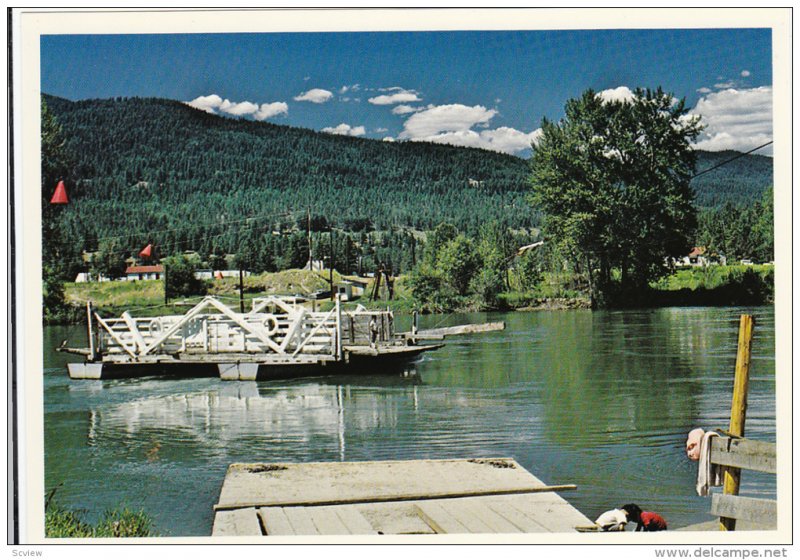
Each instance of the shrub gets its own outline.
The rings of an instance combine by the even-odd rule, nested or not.
[[[147,537],[157,536],[153,530],[153,523],[150,517],[142,511],[132,511],[127,508],[109,510],[105,512],[97,524],[93,526],[86,522],[80,512],[68,510],[56,505],[47,505],[45,515],[45,535],[49,538],[114,538]]]
[[[204,281],[195,277],[199,263],[194,260],[181,255],[163,259],[162,262],[165,267],[165,279],[167,294],[167,298],[171,298],[183,296],[204,295],[207,293],[207,286]]]

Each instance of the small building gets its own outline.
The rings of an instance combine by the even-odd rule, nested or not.
[[[146,280],[159,280],[163,275],[164,270],[162,265],[136,265],[132,266],[128,266],[125,272],[125,281]]]
[[[342,282],[335,285],[336,293],[338,293],[340,297],[341,301],[349,301],[353,299],[353,294],[352,285],[346,282]]]
[[[78,273],[74,282],[77,283],[102,282],[107,282],[111,280],[111,279],[101,274],[96,275],[90,272],[82,272]]]
[[[343,278],[338,286],[345,288],[345,291],[339,290],[340,294],[346,293],[350,299],[363,296],[367,289],[370,283],[370,281],[366,279],[356,278]]]
[[[725,255],[714,253],[709,253],[705,247],[694,247],[690,253],[677,261],[676,263],[678,266],[693,267],[701,267],[713,265],[726,265],[726,259]]]

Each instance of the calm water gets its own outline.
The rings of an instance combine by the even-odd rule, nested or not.
[[[684,458],[684,435],[693,427],[728,428],[739,313],[754,313],[756,325],[747,425],[748,436],[775,442],[774,319],[772,307],[753,308],[682,308],[613,312],[570,311],[422,317],[422,328],[488,320],[506,320],[505,332],[450,338],[445,348],[425,356],[415,367],[416,374],[318,378],[273,382],[223,382],[217,379],[180,379],[149,378],[114,381],[69,380],[64,364],[68,356],[45,351],[45,431],[46,489],[62,484],[56,495],[63,506],[86,510],[89,518],[121,503],[152,514],[159,533],[166,536],[209,535],[216,501],[228,465],[233,462],[304,462],[476,457],[511,457],[548,484],[575,483],[579,489],[563,495],[592,520],[604,510],[630,502],[663,515],[673,528],[709,519],[710,499],[694,495],[695,464]],[[744,473],[743,494],[775,496],[774,477]],[[46,328],[45,348],[54,348],[67,336],[72,346],[81,341],[81,328]]]

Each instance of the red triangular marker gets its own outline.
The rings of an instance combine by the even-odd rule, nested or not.
[[[51,199],[50,204],[65,204],[69,203],[64,181],[60,180],[57,185],[56,189]]]
[[[140,257],[149,258],[152,256],[152,244],[148,244],[139,254]]]

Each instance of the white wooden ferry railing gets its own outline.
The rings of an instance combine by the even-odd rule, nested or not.
[[[116,355],[126,354],[133,360],[160,354],[191,353],[270,353],[293,356],[300,354],[326,354],[342,358],[342,311],[338,296],[334,308],[328,312],[312,312],[293,301],[272,296],[255,300],[252,309],[246,313],[238,313],[212,296],[207,296],[182,316],[171,316],[136,318],[125,312],[120,318],[104,319],[96,313],[92,313],[99,330],[98,351]]]

